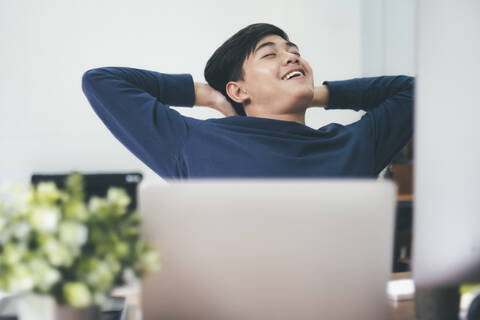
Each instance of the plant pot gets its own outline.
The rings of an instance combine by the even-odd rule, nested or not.
[[[61,305],[57,305],[55,301],[51,296],[32,293],[28,293],[20,296],[15,299],[17,316],[19,320],[36,320],[40,319],[45,320],[95,320],[100,319],[100,307],[95,306],[79,309],[68,306]]]
[[[40,318],[44,320],[55,320],[55,310],[56,306],[55,301],[51,296],[32,293],[26,293],[14,298],[16,313],[19,320],[37,320]]]
[[[57,304],[55,315],[56,313],[56,320],[95,320],[100,319],[100,309],[96,306],[91,306],[86,308],[78,309],[67,306],[58,306]]]

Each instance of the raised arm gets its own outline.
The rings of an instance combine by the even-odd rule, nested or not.
[[[168,105],[190,107],[194,105],[195,96],[193,80],[190,74],[164,74],[156,72],[138,69],[122,67],[105,67],[90,70],[84,73],[82,80],[82,89],[94,110],[115,137],[119,140],[133,153],[151,168],[163,177],[168,178],[178,176],[178,166],[177,161],[179,153],[189,135],[190,130],[197,120],[180,115],[176,110],[170,109]]]
[[[372,136],[374,147],[374,159],[373,172],[376,176],[390,163],[393,158],[411,138],[413,133],[414,77],[400,75],[398,76],[389,76],[360,78],[338,81],[326,81],[322,84],[327,85],[329,94],[328,105],[325,109],[341,109],[366,110],[367,112],[358,122],[351,124],[352,128],[359,128],[361,133]]]

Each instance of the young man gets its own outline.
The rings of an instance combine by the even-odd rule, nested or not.
[[[132,152],[164,179],[222,177],[376,177],[409,140],[413,132],[413,94],[414,78],[406,76],[392,76],[361,78],[339,81],[326,81],[320,86],[314,87],[312,68],[301,56],[298,48],[281,29],[269,24],[253,24],[239,31],[218,48],[209,60],[205,69],[206,84],[194,82],[190,74],[167,74],[131,68],[108,67],[89,70],[83,75],[82,88],[94,110],[114,135]],[[308,107],[324,107],[328,109],[362,109],[368,111],[358,122],[345,126],[333,123],[315,130],[305,125],[305,113]],[[168,106],[191,107],[195,105],[211,107],[223,113],[226,118],[201,120],[183,116]]]

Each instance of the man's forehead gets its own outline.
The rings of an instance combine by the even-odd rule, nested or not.
[[[261,39],[257,44],[253,52],[254,55],[258,50],[259,50],[265,47],[271,46],[275,46],[279,45],[289,47],[294,47],[298,49],[297,45],[290,41],[288,41],[277,35],[268,35]]]

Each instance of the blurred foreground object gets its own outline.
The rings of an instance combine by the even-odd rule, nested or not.
[[[127,210],[131,201],[124,188],[109,188],[105,197],[91,196],[86,203],[83,176],[79,173],[73,173],[68,176],[62,189],[52,182],[40,182],[35,186],[3,186],[0,190],[0,289],[18,295],[30,292],[52,296],[58,305],[63,305],[75,308],[84,308],[102,303],[113,288],[125,284],[128,278],[140,277],[159,268],[159,258],[155,250],[139,238],[140,219],[136,211]]]

